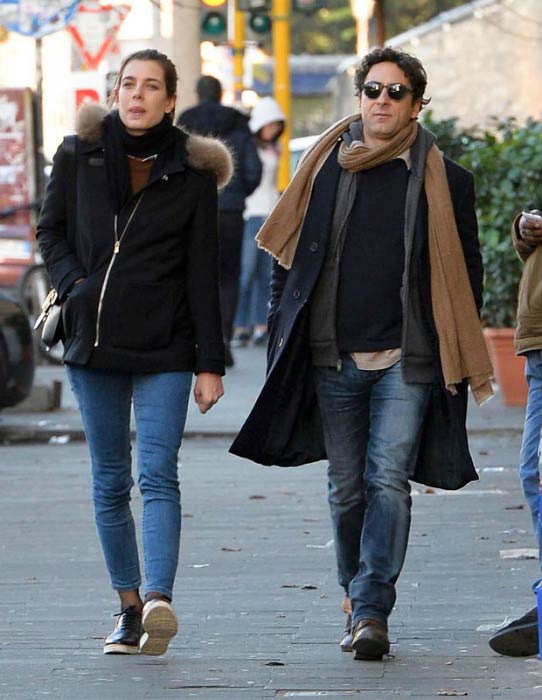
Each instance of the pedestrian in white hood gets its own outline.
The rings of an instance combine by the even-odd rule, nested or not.
[[[263,167],[262,179],[259,186],[246,201],[245,222],[239,295],[233,343],[234,347],[245,347],[251,339],[257,345],[265,345],[267,340],[267,314],[271,266],[271,257],[265,252],[257,247],[255,236],[280,197],[277,185],[277,177],[280,154],[279,139],[285,129],[285,116],[276,100],[270,97],[264,97],[253,108],[249,124],[251,131],[256,136],[258,151]]]

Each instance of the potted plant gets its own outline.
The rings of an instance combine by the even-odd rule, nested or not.
[[[475,179],[480,242],[485,269],[484,290],[484,303],[482,314],[485,335],[497,380],[505,405],[526,405],[527,387],[524,375],[524,358],[515,355],[513,342],[516,317],[518,287],[522,271],[522,265],[513,248],[511,236],[511,225],[520,209],[542,207],[542,122],[529,119],[524,126],[518,126],[515,120],[493,121],[488,129],[480,133],[459,130],[455,118],[436,123],[429,120],[428,128],[436,133],[445,153],[459,162],[473,173]]]
[[[535,208],[541,205],[542,195],[542,122],[530,119],[521,127],[512,119],[494,122],[492,128],[470,141],[459,161],[473,172],[476,184],[477,208],[481,246],[485,269],[484,305],[482,315],[486,338],[500,389],[505,405],[526,405],[527,387],[524,375],[524,358],[515,354],[513,345],[519,281],[522,273],[522,264],[515,252],[511,238],[511,224],[521,209]]]

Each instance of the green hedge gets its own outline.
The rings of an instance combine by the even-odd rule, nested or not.
[[[502,121],[495,120],[486,131],[464,130],[460,129],[455,118],[435,122],[429,109],[423,119],[423,125],[437,135],[439,146],[446,155],[457,161],[473,173],[475,180],[480,241],[485,268],[483,321],[486,326],[505,327],[515,326],[517,295],[522,266],[513,249],[510,234],[511,223],[521,209],[542,208],[542,122],[529,119],[522,127],[513,119]]]

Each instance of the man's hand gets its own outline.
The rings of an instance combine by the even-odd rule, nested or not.
[[[519,232],[521,239],[531,246],[537,246],[542,244],[542,216],[538,215],[537,212],[528,213],[524,212],[521,216],[519,222]]]
[[[202,372],[197,375],[194,391],[194,397],[195,401],[198,406],[200,413],[205,414],[224,394],[222,379],[220,375],[208,372]]]

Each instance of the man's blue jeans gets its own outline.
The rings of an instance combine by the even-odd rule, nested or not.
[[[339,582],[351,599],[353,611],[353,623],[366,618],[376,619],[385,624],[396,600],[395,585],[404,563],[410,526],[411,497],[409,479],[415,467],[414,460],[430,389],[428,384],[407,384],[403,381],[400,361],[389,369],[371,371],[359,370],[349,355],[343,354],[341,371],[331,368],[316,368],[318,397],[328,458],[328,496],[334,530]]]
[[[542,351],[538,350],[526,353],[526,377],[529,389],[520,459],[520,478],[525,497],[531,512],[534,531],[539,545],[539,555],[541,546],[538,524],[539,507],[538,502],[539,466],[539,451],[542,447],[541,441],[542,419]],[[538,586],[540,579],[533,583],[533,590]],[[539,563],[542,568],[542,562],[539,556]]]
[[[137,436],[138,483],[143,501],[142,529],[146,579],[145,592],[154,591],[162,593],[171,599],[179,555],[181,520],[181,509],[177,459],[183,435],[192,378],[191,372],[172,372],[144,374],[114,372],[67,364],[69,380],[79,404],[92,463],[92,485],[96,524],[113,588],[118,591],[135,590],[141,585],[141,578],[134,523],[130,507],[130,492],[134,483],[131,471],[130,413],[133,399]]]

